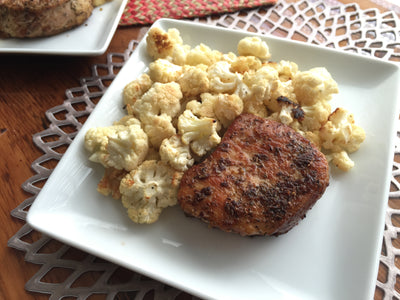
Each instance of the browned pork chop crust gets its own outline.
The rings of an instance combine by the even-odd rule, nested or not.
[[[48,36],[60,33],[82,24],[91,15],[93,8],[92,0],[0,0],[0,36],[5,37],[28,38]]]
[[[285,233],[295,226],[322,195],[329,183],[329,169],[327,161],[324,155],[306,139],[286,125],[249,114],[242,114],[231,124],[219,145],[211,155],[202,162],[189,169],[183,176],[178,195],[178,202],[186,214],[200,219],[211,225],[228,232],[234,232],[243,235],[279,235]]]

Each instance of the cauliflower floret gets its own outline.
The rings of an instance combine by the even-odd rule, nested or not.
[[[170,137],[176,133],[176,130],[172,123],[171,117],[165,114],[157,115],[148,117],[142,125],[144,130],[148,137],[150,143],[155,149],[159,148],[163,140]]]
[[[209,101],[214,103],[213,107],[213,111],[215,116],[218,120],[224,127],[228,127],[231,123],[238,115],[242,113],[243,109],[243,102],[241,98],[235,94],[229,95],[231,94],[222,94],[212,95],[208,93],[200,95],[203,102]]]
[[[120,185],[120,192],[123,206],[127,209],[128,216],[136,223],[153,223],[158,220],[163,208],[176,205],[177,201],[177,193],[182,173],[174,170],[162,161],[149,160],[143,162],[138,168],[132,171],[123,178]]]
[[[220,60],[222,61],[226,61],[230,63],[231,64],[237,59],[237,55],[235,53],[231,52],[227,53],[222,54],[222,56]]]
[[[237,48],[238,52],[239,55],[244,56],[254,56],[259,58],[264,61],[270,59],[271,55],[269,51],[268,45],[258,37],[245,37],[239,41]]]
[[[160,147],[159,153],[162,161],[168,163],[175,169],[179,171],[185,171],[194,164],[194,160],[191,155],[189,145],[183,144],[181,137],[177,135],[174,135],[167,139],[164,139]]]
[[[271,118],[276,120],[286,125],[290,125],[295,121],[302,120],[304,117],[304,113],[302,109],[298,104],[283,96],[279,96],[276,101],[279,106],[280,104],[280,111],[275,113],[271,115]]]
[[[294,91],[291,80],[286,81],[282,81],[279,79],[272,81],[271,88],[270,97],[264,99],[264,103],[267,107],[267,108],[273,112],[277,112],[279,111],[281,106],[278,102],[277,99],[280,97],[284,97],[290,99],[292,102],[297,103],[296,98],[296,94],[295,96]]]
[[[273,85],[275,81],[279,80],[279,75],[276,69],[268,65],[264,65],[254,73],[245,73],[243,77],[243,83],[247,85],[253,97],[257,100],[263,101],[270,98]]]
[[[218,97],[213,97],[213,95],[208,93],[204,93],[200,95],[201,101],[193,100],[188,102],[186,106],[186,110],[190,110],[195,116],[199,117],[216,118],[214,111],[215,102],[217,98]]]
[[[187,98],[194,97],[204,92],[207,92],[209,88],[209,83],[208,74],[206,70],[208,66],[204,65],[200,65],[194,66],[184,65],[182,75],[177,81],[180,85],[183,96]]]
[[[140,124],[140,121],[136,118],[132,116],[128,115],[125,115],[120,119],[114,122],[113,125],[125,125],[123,126],[135,125]]]
[[[280,81],[284,82],[290,80],[292,80],[295,75],[298,71],[298,65],[295,63],[290,61],[282,60],[278,63],[268,63],[271,65],[278,71]]]
[[[194,48],[189,51],[186,56],[186,64],[194,66],[200,64],[204,64],[208,66],[212,65],[216,62],[221,60],[222,56],[221,52],[216,50],[212,50],[211,48],[204,44],[200,44]]]
[[[304,119],[301,121],[302,129],[308,131],[313,131],[318,130],[327,122],[328,118],[331,113],[331,106],[328,101],[320,101],[315,104],[310,106],[302,106],[302,110],[304,111]]]
[[[365,138],[365,134],[364,130],[360,127],[354,124],[354,118],[352,114],[346,110],[342,108],[337,108],[329,117],[327,122],[324,124],[320,130],[320,136],[322,141],[322,145],[324,149],[330,150],[334,152],[346,151],[351,153],[359,149],[361,144]]]
[[[243,101],[243,112],[248,113],[250,113],[256,115],[260,117],[264,117],[264,118],[268,117],[269,113],[264,103],[255,97],[250,97]]]
[[[200,95],[201,101],[193,100],[187,103],[186,109],[191,111],[191,112],[198,117],[217,118],[220,123],[225,127],[228,127],[231,122],[243,111],[243,101],[238,95],[234,94],[216,94],[204,93]]]
[[[133,112],[141,121],[145,123],[149,123],[148,118],[157,115],[165,114],[171,117],[175,116],[179,113],[180,109],[180,101],[182,97],[182,93],[179,85],[175,82],[165,83],[161,83],[156,82],[152,86],[141,98],[137,100],[133,107]]]
[[[111,195],[114,199],[118,200],[122,197],[121,196],[119,189],[120,183],[121,181],[129,172],[125,170],[118,170],[114,168],[105,168],[105,171],[103,177],[99,183],[98,182],[97,191],[100,193],[105,196]]]
[[[186,57],[190,50],[190,46],[189,45],[175,44],[172,52],[170,57],[167,58],[173,63],[180,66],[184,66],[186,62]]]
[[[193,152],[201,157],[220,143],[221,139],[217,132],[220,128],[219,124],[216,119],[204,117],[200,118],[196,117],[190,110],[185,110],[178,120],[178,130],[181,137],[183,143],[190,146]]]
[[[302,72],[299,72],[294,76],[293,81],[294,93],[296,94],[296,98],[301,105],[310,106],[320,101],[325,100],[330,100],[333,94],[338,92],[338,86],[331,76],[331,74],[325,69],[327,68],[319,67]]]
[[[236,88],[239,81],[241,81],[241,74],[237,73],[233,73],[230,71],[231,65],[226,61],[219,61],[210,66],[208,70],[208,74],[210,82],[210,90],[211,90],[217,93],[229,93],[235,91]]]
[[[346,151],[342,151],[338,152],[329,154],[326,155],[328,162],[331,162],[342,171],[348,171],[354,167],[354,161],[351,160]]]
[[[86,149],[87,150],[91,153],[93,154],[99,151],[104,150],[105,152],[105,149],[108,143],[108,136],[115,134],[115,127],[111,126],[107,127],[103,127],[91,128],[86,132],[84,145]]]
[[[277,70],[272,67],[268,65],[264,65],[254,73],[250,72],[247,72],[244,74],[242,82],[239,83],[235,92],[243,101],[244,109],[243,107],[243,112],[251,113],[261,117],[268,117],[268,111],[265,102],[269,103],[268,102],[271,97],[272,90],[275,81],[279,80],[278,74]],[[280,111],[280,107],[281,106],[277,105],[276,111]]]
[[[243,74],[246,72],[250,72],[253,71],[253,72],[261,68],[262,64],[260,59],[254,56],[240,56],[236,58],[231,62],[231,66],[230,71],[234,73],[237,72]]]
[[[129,114],[132,114],[132,106],[136,101],[138,99],[146,92],[149,90],[153,83],[149,76],[147,74],[143,74],[137,78],[126,85],[123,90],[123,100],[125,105],[127,105],[127,110]]]
[[[123,118],[123,120],[116,124],[108,127],[91,128],[86,132],[85,139],[85,148],[92,153],[89,158],[91,161],[101,163],[105,168],[112,167],[119,170],[124,169],[129,171],[137,167],[144,159],[148,150],[148,137],[141,127],[140,121],[134,118]]]
[[[158,27],[154,27],[149,30],[146,38],[147,46],[147,53],[154,59],[162,58],[166,58],[172,55],[176,47],[183,44],[183,41],[178,30],[174,28],[170,29],[166,32]]]
[[[182,73],[182,67],[174,64],[169,61],[165,59],[157,59],[157,60],[149,64],[149,75],[152,81],[157,82],[166,83],[176,81]]]

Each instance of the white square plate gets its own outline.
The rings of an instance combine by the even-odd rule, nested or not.
[[[40,38],[28,39],[16,39],[12,38],[6,39],[0,39],[0,53],[40,54],[65,55],[82,55],[87,56],[103,54],[111,41],[128,0],[114,0],[94,9],[91,16],[81,25],[73,29],[53,36]]]
[[[99,195],[95,189],[103,174],[102,167],[88,161],[88,154],[84,148],[84,134],[91,127],[109,125],[124,115],[121,93],[124,86],[146,70],[150,60],[146,53],[144,39],[109,88],[68,149],[29,210],[28,221],[34,228],[68,244],[186,291],[203,298],[227,299],[313,299],[336,300],[372,299],[375,287],[389,190],[399,96],[400,68],[394,64],[351,54],[267,36],[260,36],[268,43],[274,62],[284,59],[296,62],[301,70],[324,65],[338,83],[340,92],[332,101],[354,113],[356,122],[366,130],[366,139],[360,150],[352,155],[356,165],[349,173],[332,171],[330,186],[304,220],[287,234],[277,237],[264,237],[248,238],[211,229],[200,221],[185,217],[179,207],[166,208],[157,224],[140,226],[131,222],[120,202]],[[202,42],[223,52],[234,51],[239,40],[250,33],[202,25],[190,22],[167,20],[159,20],[154,26],[179,29],[185,43],[195,46]]]

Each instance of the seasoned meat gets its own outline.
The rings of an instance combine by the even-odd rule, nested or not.
[[[91,15],[93,8],[92,0],[0,0],[0,36],[5,37],[28,38],[47,36],[53,35],[70,29],[83,23]]]
[[[322,195],[329,183],[329,169],[327,161],[324,155],[306,139],[286,125],[249,114],[241,114],[228,128],[220,144],[208,158],[186,171],[183,176],[178,195],[178,202],[186,214],[200,219],[212,226],[228,232],[234,232],[243,235],[279,235],[285,233],[295,226]]]

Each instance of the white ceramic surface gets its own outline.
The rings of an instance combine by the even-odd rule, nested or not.
[[[40,38],[28,39],[0,39],[0,53],[40,54],[63,55],[80,55],[85,56],[100,55],[105,52],[114,34],[128,0],[114,0],[94,9],[91,16],[81,25],[68,31],[53,36]]]
[[[357,123],[366,130],[366,139],[360,150],[351,156],[357,165],[349,172],[344,173],[332,170],[330,186],[304,220],[288,233],[279,237],[266,237],[246,238],[209,228],[199,221],[185,217],[178,207],[166,209],[158,222],[152,225],[136,225],[130,221],[119,201],[104,197],[97,193],[96,186],[103,173],[102,167],[88,161],[88,155],[83,146],[85,132],[91,127],[109,125],[123,115],[121,91],[125,85],[146,70],[150,60],[146,53],[144,39],[115,79],[68,149],[29,210],[27,221],[35,229],[73,246],[201,297],[209,299],[323,299],[327,300],[346,299],[373,299],[384,226],[384,216],[387,205],[394,146],[399,96],[400,68],[394,64],[334,50],[267,36],[261,36],[269,45],[273,60],[278,61],[282,59],[295,61],[301,70],[324,65],[338,83],[340,92],[331,102],[353,111]],[[202,42],[223,52],[234,51],[239,40],[250,33],[180,21],[158,20],[155,25],[165,29],[174,27],[179,29],[185,42],[193,46]]]

